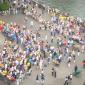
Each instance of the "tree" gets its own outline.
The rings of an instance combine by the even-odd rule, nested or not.
[[[8,10],[10,6],[9,7],[9,3],[5,0],[0,0],[1,4],[0,2],[0,11],[4,11]]]

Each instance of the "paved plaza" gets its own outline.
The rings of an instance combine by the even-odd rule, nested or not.
[[[46,67],[44,67],[45,80],[45,84],[43,85],[62,85],[64,84],[64,80],[65,76],[66,76],[73,72],[74,67],[76,64],[80,66],[79,67],[82,71],[81,76],[80,74],[79,78],[73,77],[72,84],[70,85],[82,85],[85,80],[85,68],[84,70],[81,63],[84,58],[85,60],[85,53],[81,55],[79,56],[81,57],[77,57],[77,59],[74,65],[73,61],[70,68],[69,68],[65,62],[65,61],[62,62],[59,67],[55,67],[55,68],[57,71],[57,77],[55,78],[54,79],[51,75],[51,70],[54,65],[51,63]],[[25,16],[21,14],[16,14],[18,15],[13,15],[9,16],[9,15],[4,16],[0,16],[0,19],[4,20],[6,22],[12,22],[10,21],[15,22],[22,26],[23,24],[26,25],[27,25],[27,27],[29,30],[36,31],[39,26],[40,23],[36,22],[36,21],[29,17],[28,16],[28,20],[29,21],[25,22],[24,21]],[[41,72],[39,71],[41,70],[37,70],[36,67],[37,66],[32,66],[32,72],[31,76],[27,76],[27,78],[19,85],[36,85],[36,75]],[[49,44],[50,44],[56,47],[56,38],[54,39],[54,43],[51,44],[50,39],[50,35],[48,29],[47,31],[44,30],[40,31],[41,37],[44,41],[44,39],[46,34],[49,38],[48,39]],[[30,21],[33,21],[34,23],[34,27],[30,29],[29,26]],[[4,36],[3,38],[2,34],[0,34],[0,43],[4,41]],[[8,85],[6,84],[5,84],[1,81],[0,80],[0,85]]]

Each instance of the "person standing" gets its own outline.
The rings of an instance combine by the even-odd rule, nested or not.
[[[44,85],[45,77],[43,73],[39,74],[41,75],[41,85]]]
[[[64,85],[68,85],[68,77],[66,75]]]
[[[77,56],[73,55],[73,60],[75,64],[76,57]]]
[[[74,72],[76,72],[78,70],[78,66],[76,65],[74,68]]]
[[[54,68],[52,68],[52,76],[54,76]]]
[[[71,84],[72,78],[72,74],[68,75],[68,83]]]
[[[39,84],[39,75],[37,73],[36,80],[36,84]]]
[[[72,81],[73,75],[72,74],[68,75],[70,76],[70,84]]]
[[[56,69],[52,68],[52,75],[55,79],[56,77]]]
[[[54,70],[54,76],[56,79],[56,70]]]

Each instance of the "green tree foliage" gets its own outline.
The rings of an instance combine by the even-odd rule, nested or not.
[[[10,4],[4,1],[3,3],[0,3],[0,11],[4,11],[8,10],[10,6],[8,5]]]

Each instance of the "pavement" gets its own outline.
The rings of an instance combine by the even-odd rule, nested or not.
[[[73,72],[74,67],[76,64],[80,66],[79,67],[82,71],[82,72],[79,78],[73,77],[73,79],[71,85],[82,85],[85,80],[85,69],[83,69],[81,63],[84,58],[85,60],[85,53],[83,54],[81,54],[80,57],[77,57],[76,63],[74,63],[72,62],[70,69],[65,62],[62,62],[59,67],[55,67],[57,70],[57,77],[55,78],[54,79],[51,75],[51,70],[53,66],[53,65],[52,63],[46,67],[44,68],[45,80],[45,84],[43,85],[64,85],[64,80],[65,76],[66,76]],[[36,31],[39,26],[39,23],[32,19],[33,18],[28,17],[28,21],[26,22],[24,22],[24,20],[25,16],[22,14],[19,14],[15,15],[10,15],[0,16],[0,19],[4,20],[6,22],[12,22],[10,21],[15,22],[18,24],[22,27],[24,23],[24,25],[27,25],[28,29],[34,31]],[[40,73],[40,70],[37,70],[35,66],[33,66],[32,69],[32,75],[27,77],[20,85],[37,85],[36,82],[36,75]],[[55,38],[54,43],[51,44],[50,41],[50,35],[48,30],[46,31],[42,30],[41,32],[40,30],[41,36],[41,38],[44,39],[46,34],[48,37],[48,42],[52,45],[56,47],[56,40]],[[32,21],[34,22],[34,26],[33,28],[29,28],[29,24],[31,20]],[[3,42],[5,38],[3,37],[1,33],[0,34],[0,41],[2,40]],[[7,85],[7,84],[1,81],[0,80],[0,85]],[[40,83],[39,85],[41,85]]]

